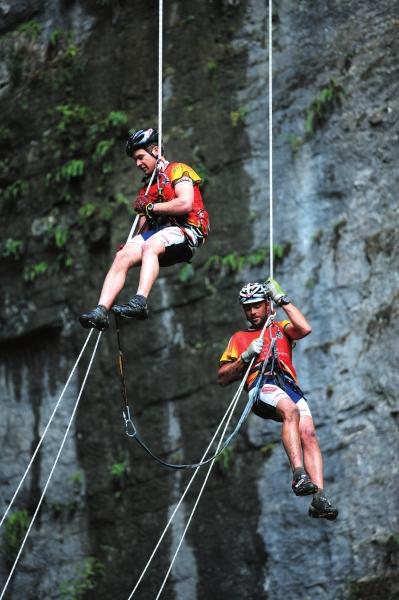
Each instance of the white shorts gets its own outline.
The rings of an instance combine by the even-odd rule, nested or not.
[[[138,244],[141,246],[149,239],[159,240],[163,243],[165,247],[182,244],[186,242],[186,237],[180,228],[176,226],[169,226],[155,232],[151,231],[145,232],[142,234],[137,235],[128,243],[133,243]]]
[[[165,253],[159,257],[159,262],[160,266],[170,266],[182,262],[190,262],[194,254],[196,247],[197,240],[191,230],[183,230],[177,226],[168,226],[158,230],[149,230],[137,235],[128,243],[142,248],[145,242],[150,239],[154,239],[161,242],[165,248]],[[191,239],[189,244],[185,232]]]
[[[311,417],[311,412],[308,404],[303,397],[293,400],[286,392],[276,385],[269,383],[265,383],[259,391],[259,401],[271,407],[276,408],[278,403],[282,399],[288,399],[295,403],[300,413],[300,417],[308,416]],[[256,392],[256,386],[250,390],[249,397],[252,398]]]

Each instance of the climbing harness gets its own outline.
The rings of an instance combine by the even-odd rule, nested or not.
[[[19,559],[36,518],[44,499],[47,489],[56,467],[67,438],[70,428],[76,412],[95,356],[102,333],[103,332],[99,332],[92,355],[89,362],[81,387],[65,432],[55,459],[46,482],[34,513],[18,552],[10,572],[0,596],[0,600],[2,600],[6,591]],[[81,356],[91,334],[89,334],[83,349],[73,369],[74,370]],[[65,393],[66,386],[65,386],[61,396]],[[52,419],[55,411],[53,411]],[[70,380],[69,377],[67,384]],[[25,472],[24,479],[26,474]],[[47,432],[48,427],[46,429]]]
[[[260,400],[260,389],[267,378],[269,383],[273,383],[287,393],[287,385],[295,392],[306,400],[307,399],[304,393],[294,379],[286,371],[280,364],[278,356],[277,343],[277,335],[272,335],[272,328],[270,327],[269,332],[271,342],[268,354],[263,361],[260,371],[255,380],[256,384],[255,392],[253,395],[253,406],[259,407],[262,404]]]

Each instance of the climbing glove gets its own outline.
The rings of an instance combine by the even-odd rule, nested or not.
[[[290,300],[276,280],[270,277],[265,282],[267,293],[273,302],[275,302],[278,306],[282,306],[286,304],[290,303]]]
[[[150,213],[152,212],[153,208],[153,200],[151,197],[144,194],[139,194],[133,204],[133,209],[138,213],[150,217]]]
[[[264,340],[263,337],[259,337],[254,340],[250,343],[245,351],[241,354],[241,358],[244,363],[249,363],[253,356],[254,356],[258,355],[261,351],[263,347]]]

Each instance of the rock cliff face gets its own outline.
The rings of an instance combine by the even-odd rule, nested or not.
[[[397,483],[398,426],[397,379],[398,222],[396,149],[398,140],[398,15],[392,2],[335,1],[323,3],[284,0],[273,7],[274,179],[275,274],[313,325],[313,335],[297,344],[295,359],[302,387],[308,395],[325,460],[326,489],[341,511],[336,523],[309,520],[306,500],[291,495],[289,466],[279,441],[279,425],[251,415],[229,452],[216,464],[165,589],[164,597],[179,600],[227,597],[232,600],[275,598],[346,600],[397,597],[399,591]],[[129,204],[140,181],[123,149],[128,128],[157,123],[157,6],[144,0],[21,1],[0,3],[0,85],[1,281],[1,503],[3,514],[33,453],[87,335],[76,324],[79,313],[93,305],[116,246],[126,238],[130,225]],[[216,386],[217,361],[231,333],[244,324],[235,296],[242,282],[268,276],[267,43],[267,7],[264,0],[165,2],[164,95],[164,132],[167,158],[185,160],[201,172],[212,221],[211,237],[190,266],[163,269],[150,299],[151,319],[122,327],[130,404],[142,436],[156,453],[170,461],[197,461],[208,444],[235,390]],[[114,330],[103,334],[77,413],[43,504],[7,593],[12,599],[127,598],[192,474],[163,470],[123,433]],[[16,516],[4,534],[0,579],[5,582],[17,548],[13,537],[23,510],[33,515],[77,398],[91,351],[80,364],[15,505]],[[155,598],[201,486],[198,482],[185,498],[180,511],[136,594],[141,599]],[[130,273],[122,300],[135,290],[137,273]]]

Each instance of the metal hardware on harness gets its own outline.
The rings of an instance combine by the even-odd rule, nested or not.
[[[130,414],[130,410],[128,405],[125,406],[126,411],[122,410],[123,417],[125,422],[125,432],[127,436],[131,437],[135,437],[137,432],[137,431],[131,418]]]
[[[122,409],[122,413],[125,424],[125,432],[127,436],[132,437],[136,437],[137,431],[131,418],[129,404],[128,406],[126,384],[124,372],[124,365],[123,354],[121,346],[118,318],[115,314],[115,321],[119,354],[118,355],[118,364],[121,384],[121,388],[122,396],[124,403],[124,408]]]
[[[271,370],[274,371],[274,364],[276,357],[276,337],[272,337],[270,334],[271,339],[271,343],[267,354],[262,364],[256,388],[256,391],[253,397],[253,403],[255,404],[257,400],[259,393],[260,388],[269,358],[272,356],[272,363]],[[263,331],[267,328],[271,327],[273,323],[276,316],[275,310],[268,318]]]

